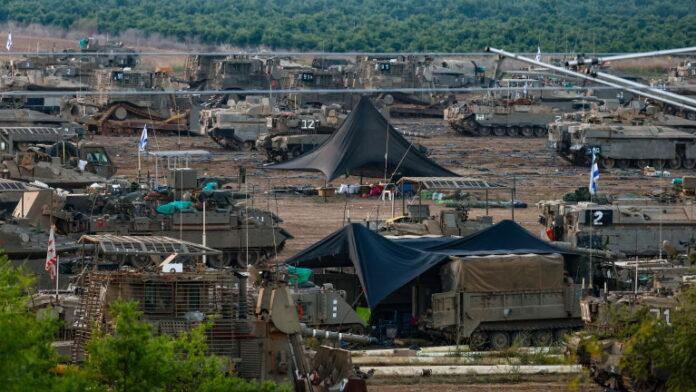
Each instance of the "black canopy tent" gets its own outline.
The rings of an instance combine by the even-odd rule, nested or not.
[[[515,222],[508,220],[504,220],[484,230],[464,238],[455,237],[435,239],[426,237],[422,239],[391,240],[358,224],[350,224],[328,236],[286,261],[287,264],[307,268],[354,267],[365,293],[368,304],[372,309],[390,294],[430,269],[453,256],[520,254],[534,253],[539,254],[559,253],[567,256],[574,253],[563,250],[537,238]]]
[[[322,144],[315,149],[290,161],[264,166],[268,169],[289,170],[311,170],[323,172],[328,182],[343,175],[353,175],[391,180],[405,176],[427,176],[448,177],[457,175],[428,158],[400,134],[382,115],[368,97],[363,96],[338,130]]]
[[[437,265],[442,261],[447,259],[448,255],[425,252],[398,244],[359,224],[352,223],[331,234],[293,257],[285,263],[306,268],[354,267],[364,291],[368,305],[373,308],[387,296],[427,270]]]

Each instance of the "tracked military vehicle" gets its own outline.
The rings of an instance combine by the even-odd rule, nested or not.
[[[435,235],[458,236],[465,237],[491,226],[493,224],[492,217],[488,216],[473,218],[469,217],[469,210],[462,207],[440,211],[439,217],[431,217],[428,204],[423,206],[413,205],[409,205],[409,215],[388,219],[377,228],[384,235],[397,237],[407,235]]]
[[[112,93],[108,95],[100,95],[80,96],[68,99],[61,108],[62,116],[85,125],[88,131],[96,134],[113,135],[135,135],[140,133],[146,124],[150,130],[166,132],[177,132],[188,131],[188,119],[190,103],[185,100],[164,94],[160,95],[146,95],[128,94],[118,95],[118,92],[132,92],[140,90],[155,90],[164,91],[171,88],[168,70],[148,71],[138,71],[127,68],[97,69],[93,74],[90,83],[95,90]]]
[[[471,256],[462,259],[456,258],[444,265],[441,271],[444,292],[432,294],[432,315],[425,323],[434,334],[441,334],[450,341],[457,343],[467,340],[472,349],[489,349],[501,350],[508,347],[515,341],[522,345],[547,346],[562,339],[570,330],[577,329],[583,326],[580,314],[579,301],[581,292],[580,287],[564,276],[563,257],[557,254],[546,255],[529,254],[525,255]]]
[[[616,167],[624,168],[652,166],[659,170],[668,167],[674,169],[682,168],[689,169],[696,168],[696,135],[681,131],[670,127],[647,125],[637,126],[609,125],[565,122],[552,123],[549,138],[549,144],[556,152],[561,157],[576,165],[589,165],[592,151],[599,156],[599,165],[607,170]]]
[[[196,171],[192,169],[172,169],[169,174],[169,192],[163,193],[154,192],[146,194],[140,192],[92,194],[76,194],[63,196],[60,202],[55,202],[52,210],[42,207],[48,204],[40,200],[25,200],[25,208],[34,208],[29,215],[34,217],[35,223],[52,214],[58,232],[65,235],[96,234],[112,234],[138,236],[149,235],[166,236],[208,246],[221,251],[222,255],[209,257],[208,261],[211,266],[218,268],[261,263],[281,250],[287,240],[293,237],[279,225],[283,222],[273,213],[244,205],[238,205],[232,192],[228,190],[199,191]],[[206,212],[202,212],[204,199],[206,203]]]
[[[542,137],[546,136],[548,132],[548,124],[564,113],[589,109],[592,102],[597,102],[596,98],[576,95],[563,92],[533,94],[523,91],[508,91],[502,90],[493,95],[475,98],[449,106],[444,112],[445,121],[456,131],[462,135],[475,136]],[[521,88],[531,88],[540,86],[540,81],[527,79],[502,79],[500,87]]]
[[[76,124],[68,122],[60,118],[33,111],[21,109],[22,110],[0,110],[0,154],[2,154],[2,170],[5,178],[28,182],[39,181],[52,186],[67,188],[81,188],[113,176],[116,172],[116,168],[103,146],[79,141],[84,132],[82,128]]]
[[[233,55],[227,57],[217,56],[192,56],[187,58],[186,69],[186,81],[192,89],[229,90],[256,89],[267,90],[278,85],[271,75],[270,69],[274,64],[273,60],[268,61],[246,55]],[[234,97],[239,100],[244,97]]]
[[[265,132],[260,134],[256,142],[256,150],[263,151],[269,161],[283,161],[303,154],[310,151],[325,141],[340,126],[347,116],[347,112],[336,105],[331,106],[325,106],[319,109],[311,108],[275,113],[267,119],[267,128]]]
[[[239,150],[250,151],[256,147],[256,141],[262,133],[266,132],[269,119],[273,114],[273,109],[268,98],[256,96],[248,96],[245,100],[237,102],[231,101],[226,108],[205,109],[200,111],[200,133],[210,137],[221,146],[230,150]]]
[[[313,89],[345,89],[347,82],[346,70],[342,67],[326,67],[321,69],[317,68],[303,67],[298,67],[294,68],[284,68],[279,71],[279,84],[282,89],[300,89],[304,90]],[[292,108],[314,107],[318,108],[324,105],[339,105],[343,108],[351,108],[357,103],[359,96],[355,94],[341,93],[305,93],[301,94],[287,93],[281,97],[281,106]]]
[[[691,206],[675,204],[667,205],[644,199],[638,200],[625,199],[609,204],[599,204],[587,202],[572,203],[559,201],[543,201],[538,203],[540,222],[544,227],[542,235],[552,241],[559,241],[567,243],[574,248],[589,248],[611,252],[616,255],[637,256],[658,256],[663,246],[663,241],[666,241],[679,252],[684,252],[696,243],[696,216],[692,210]]]

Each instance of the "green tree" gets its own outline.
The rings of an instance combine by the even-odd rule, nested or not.
[[[14,267],[5,255],[0,255],[0,384],[4,391],[50,390],[55,378],[54,369],[58,362],[58,358],[51,344],[58,325],[56,319],[47,316],[39,317],[28,310],[27,303],[29,299],[28,292],[35,280],[22,269]]]

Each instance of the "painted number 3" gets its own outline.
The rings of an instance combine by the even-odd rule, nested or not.
[[[604,215],[602,211],[594,211],[593,216],[594,217],[593,221],[593,225],[597,226],[598,225],[603,225],[602,219]]]

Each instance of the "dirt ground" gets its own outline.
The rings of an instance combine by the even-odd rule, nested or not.
[[[428,147],[433,159],[459,174],[515,187],[517,200],[527,203],[528,208],[519,208],[514,211],[515,220],[534,233],[541,233],[536,205],[539,200],[558,199],[565,193],[588,184],[589,168],[572,166],[545,148],[546,139],[540,138],[485,138],[465,137],[457,135],[437,119],[394,119],[394,124],[401,129],[420,132],[428,136],[412,139]],[[224,150],[207,137],[154,135],[150,132],[150,150],[205,149],[211,151],[213,157],[208,160],[190,160],[189,165],[210,176],[228,176],[235,182],[240,165],[247,169],[248,191],[254,195],[254,206],[274,210],[284,221],[283,225],[295,238],[289,241],[279,257],[281,261],[343,226],[344,222],[391,217],[392,204],[387,201],[340,196],[329,198],[290,196],[270,196],[267,191],[273,186],[305,184],[320,187],[325,183],[321,174],[316,172],[291,172],[263,170],[263,154],[255,152],[232,152]],[[617,170],[602,172],[599,182],[600,193],[644,194],[669,185],[671,180],[643,176],[638,169]],[[94,141],[105,145],[119,167],[119,174],[133,177],[137,175],[137,137],[107,137],[95,136]],[[490,214],[496,221],[512,218],[511,209],[490,209]],[[142,157],[142,174],[154,175],[155,165],[152,157]],[[490,192],[489,200],[510,200],[510,190]],[[359,183],[359,178],[340,178],[330,183],[336,186],[342,183]],[[400,215],[402,210],[401,200],[394,203],[395,215]],[[485,215],[484,209],[473,209],[471,216]],[[423,202],[431,205],[431,213],[436,213],[441,208],[428,201]],[[159,172],[162,177],[162,168],[168,164],[160,160]],[[685,170],[671,172],[673,176],[686,174]],[[483,191],[477,196],[484,198]]]

